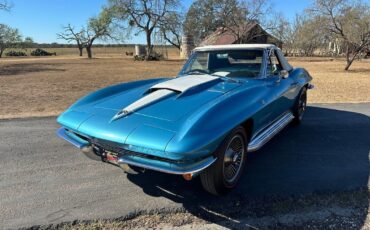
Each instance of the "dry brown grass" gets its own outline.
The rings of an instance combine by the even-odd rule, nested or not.
[[[12,58],[0,59],[0,118],[7,118],[37,116],[50,116],[59,114],[77,99],[87,93],[106,86],[122,82],[148,78],[175,76],[180,69],[184,61],[180,60],[174,60],[155,62],[137,62],[120,54],[102,55],[98,58],[90,60],[73,56],[62,56],[42,58]],[[310,92],[310,102],[328,103],[343,102],[370,102],[370,60],[353,63],[352,71],[346,72],[342,71],[344,64],[343,60],[315,59],[299,59],[295,58],[290,61],[295,66],[301,66],[307,68],[314,78],[316,89]]]
[[[57,58],[24,59],[19,61],[3,61],[0,65],[0,118],[56,115],[65,109],[77,99],[91,91],[110,85],[122,82],[148,78],[174,76],[178,71],[183,61],[137,62],[127,58],[102,58],[89,60],[84,58],[64,59]]]
[[[344,59],[316,58],[292,58],[288,61],[294,66],[298,66],[306,68],[313,77],[313,83],[315,86],[315,90],[310,91],[309,102],[314,103],[349,103],[370,102],[370,59],[354,62],[349,71],[343,71],[345,63]]]

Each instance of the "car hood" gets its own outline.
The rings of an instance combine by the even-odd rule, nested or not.
[[[239,83],[225,81],[217,77],[206,77],[209,75],[196,75],[194,76],[187,76],[173,79],[154,85],[149,88],[145,87],[120,93],[100,101],[94,105],[95,108],[108,109],[113,110],[117,113],[124,111],[130,113],[173,122],[177,121],[198,108],[216,98],[239,86]],[[118,119],[124,116],[118,117]],[[192,83],[191,81],[196,81]]]

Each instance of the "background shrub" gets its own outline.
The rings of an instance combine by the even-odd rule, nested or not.
[[[39,49],[39,48],[31,52],[31,56],[50,56],[55,55],[56,57],[56,53],[55,52],[53,53],[48,52],[42,49]]]
[[[16,57],[23,56],[27,56],[27,54],[25,52],[21,51],[16,51],[12,50],[4,54],[7,56],[18,56]]]
[[[158,53],[153,51],[151,55],[146,59],[149,61],[157,61],[164,60],[164,58],[163,54]],[[146,56],[144,55],[134,55],[134,60],[137,61],[144,61],[146,58]]]

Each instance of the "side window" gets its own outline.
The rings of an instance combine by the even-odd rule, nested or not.
[[[278,75],[281,70],[283,69],[281,64],[278,58],[277,57],[276,52],[274,49],[270,54],[268,59],[267,62],[267,72],[266,70],[267,76],[271,76]]]

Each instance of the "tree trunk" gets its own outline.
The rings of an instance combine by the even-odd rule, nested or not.
[[[346,65],[344,70],[347,71],[348,71],[353,62],[355,58],[355,57],[354,55],[351,59],[349,56],[349,54],[346,58]]]
[[[4,49],[1,48],[0,51],[0,57],[1,59]]]
[[[79,56],[83,56],[83,47],[81,46],[78,47],[79,51]]]
[[[92,57],[92,50],[91,49],[92,45],[87,45],[86,48],[87,54],[89,59],[93,58]]]
[[[347,71],[348,71],[352,63],[353,62],[349,62],[347,59],[347,63],[344,70]]]
[[[348,71],[354,60],[357,54],[353,54],[351,58],[351,48],[349,46],[351,45],[347,44],[346,53],[346,65],[344,69],[346,71]]]
[[[153,49],[151,42],[151,32],[152,31],[148,30],[146,32],[147,49],[147,53],[145,59],[146,60],[148,60],[152,53],[152,47]]]

